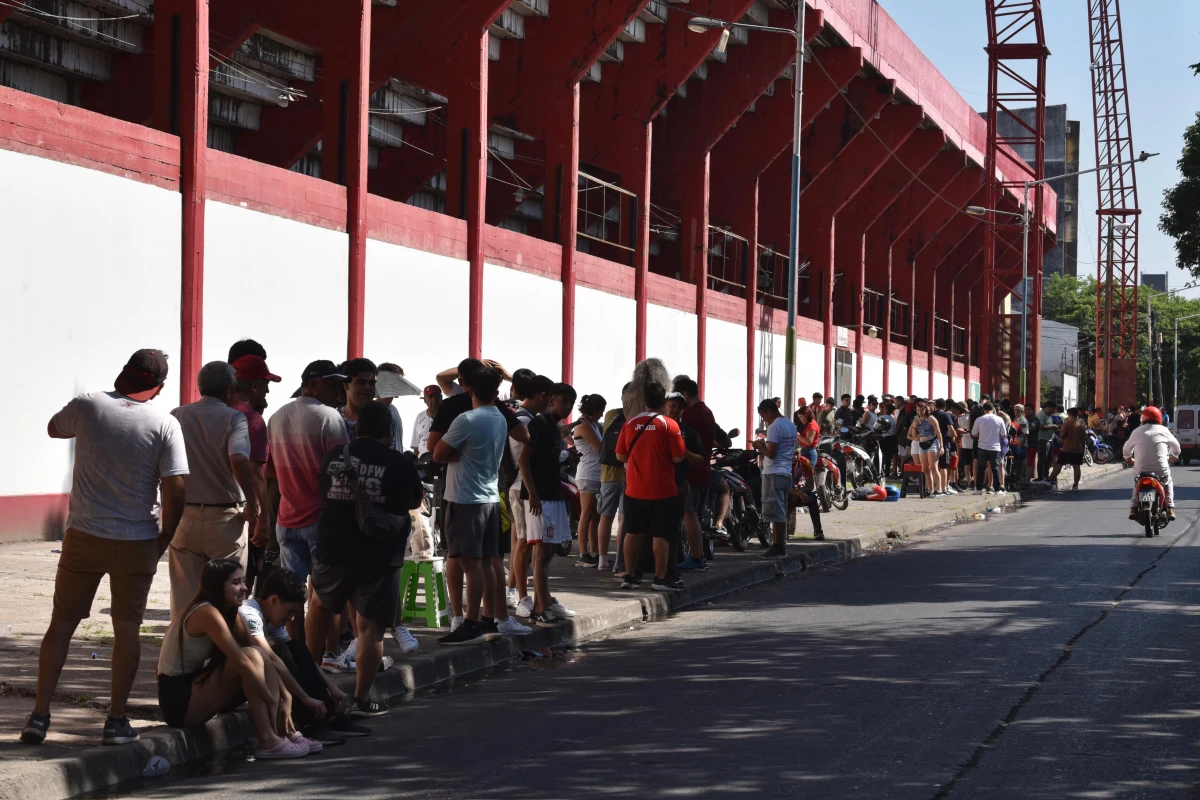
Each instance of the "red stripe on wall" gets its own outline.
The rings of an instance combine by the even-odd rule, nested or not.
[[[743,298],[710,291],[706,296],[707,311],[709,317],[740,325],[746,325],[746,303]]]
[[[647,279],[648,301],[652,304],[672,308],[691,313],[696,313],[696,290],[694,285],[649,272]]]
[[[559,244],[538,239],[491,225],[484,225],[484,262],[503,266],[556,281],[560,279],[562,267],[562,249]]]
[[[467,222],[461,219],[373,195],[368,195],[368,211],[367,230],[368,238],[465,261],[467,257]]]
[[[206,194],[208,199],[265,213],[332,230],[344,231],[346,222],[346,188],[340,185],[212,149],[207,151],[207,174]]]
[[[178,138],[172,135],[4,87],[0,87],[0,149],[23,153],[96,170],[175,191],[179,190],[180,155]]]
[[[575,269],[577,285],[582,286],[631,299],[635,299],[635,271],[633,267],[623,265],[585,253],[576,252]]]
[[[68,494],[0,496],[0,542],[51,540],[61,537],[65,527],[69,498]]]

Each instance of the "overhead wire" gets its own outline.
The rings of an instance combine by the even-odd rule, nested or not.
[[[67,27],[79,32],[101,37],[107,39],[133,51],[140,50],[140,46],[116,36],[96,29],[77,24],[74,20],[85,18],[73,18],[46,12],[25,4],[17,4],[0,0],[0,6],[9,8],[22,13],[26,13],[44,18],[62,21]],[[86,18],[86,21],[101,24],[115,18]]]

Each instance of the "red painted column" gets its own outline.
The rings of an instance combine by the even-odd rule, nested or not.
[[[887,251],[886,278],[886,295],[884,301],[883,356],[883,394],[892,393],[890,387],[890,349],[892,329],[892,302],[893,286],[892,263],[892,248],[888,246]]]
[[[913,364],[915,337],[917,326],[916,279],[916,261],[911,257],[909,261],[910,274],[909,314],[907,348],[907,391],[909,395],[915,394],[913,375]]]
[[[680,267],[682,280],[694,285],[696,294],[697,338],[697,379],[702,397],[705,392],[706,364],[706,332],[709,201],[709,177],[711,158],[708,149],[696,153],[684,163],[682,179],[681,263]]]
[[[647,280],[649,271],[651,165],[653,124],[646,123],[644,127],[644,139],[639,138],[640,153],[635,150],[637,157],[636,166],[631,172],[632,184],[635,188],[639,198],[637,223],[638,227],[634,258],[635,280],[635,363],[639,363],[646,358],[648,293]]]
[[[824,271],[822,302],[818,309],[823,321],[824,369],[824,393],[827,397],[834,392],[834,362],[835,344],[833,318],[833,304],[835,268],[834,261],[834,252],[835,224],[833,218],[816,220],[815,246],[808,271],[815,276],[815,270]]]
[[[180,168],[181,188],[181,334],[179,374],[180,402],[186,404],[199,399],[196,377],[203,362],[204,233],[205,229],[209,63],[209,0],[162,0],[156,8],[155,45],[155,120],[157,127],[179,134],[181,154]]]
[[[856,359],[855,382],[855,395],[861,395],[863,391],[863,371],[865,327],[864,301],[865,295],[866,251],[866,236],[865,231],[861,238],[860,249],[857,258],[857,268],[856,281],[857,295],[854,301],[854,323],[856,327],[856,340],[855,347]]]
[[[757,285],[758,265],[758,211],[759,197],[757,176],[755,176],[752,185],[740,204],[744,221],[743,226],[747,232],[748,250],[745,284],[747,346],[746,359],[746,426],[743,430],[748,441],[752,438],[756,401],[755,393],[758,323]]]
[[[357,21],[353,45],[347,48],[354,70],[346,85],[346,120],[345,131],[348,252],[348,325],[347,358],[355,358],[363,356],[364,344],[366,273],[369,109],[371,0],[358,0],[354,9],[344,11]]]
[[[561,254],[562,317],[562,382],[573,383],[576,278],[575,271],[578,210],[579,136],[580,92],[576,81],[569,87],[570,97],[567,105],[570,114],[560,120],[563,129],[547,135],[547,182],[556,180],[554,173],[561,167],[561,194],[553,207],[561,208],[560,234]]]
[[[928,328],[927,355],[928,375],[928,398],[933,399],[935,394],[934,385],[934,362],[936,349],[935,344],[938,273],[936,266],[933,272],[933,280],[930,289],[930,318]]]

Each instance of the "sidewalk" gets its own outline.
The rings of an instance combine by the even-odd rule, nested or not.
[[[142,742],[119,748],[97,747],[109,697],[108,670],[112,632],[107,604],[107,581],[101,584],[91,618],[81,624],[61,679],[52,712],[53,724],[45,746],[32,748],[18,743],[16,735],[33,705],[39,641],[49,621],[59,544],[53,541],[0,545],[0,800],[75,796],[136,778],[152,755],[163,755],[173,766],[207,757],[242,741],[253,732],[246,713],[226,715],[204,729],[184,731],[163,727],[157,705],[155,671],[159,643],[168,622],[168,576],[165,567],[159,568],[150,597],[143,632],[143,658],[130,701],[130,719],[143,730]],[[426,688],[521,656],[522,650],[557,646],[583,640],[619,626],[632,624],[813,566],[855,557],[887,540],[931,530],[999,505],[1012,505],[1046,491],[1044,486],[1001,497],[965,495],[920,500],[912,496],[897,503],[852,502],[848,511],[824,514],[827,541],[793,539],[786,559],[763,561],[756,541],[743,554],[723,547],[708,572],[684,576],[688,587],[677,595],[622,591],[612,576],[573,567],[573,559],[556,559],[552,591],[579,616],[558,630],[541,629],[521,640],[505,639],[477,648],[440,648],[435,638],[445,632],[426,630],[421,622],[409,627],[421,642],[420,651],[405,660],[388,636],[384,648],[398,663],[376,681],[373,693],[382,700]],[[1085,483],[1121,470],[1119,464],[1084,469]],[[806,516],[800,515],[796,531],[802,535],[812,531]]]

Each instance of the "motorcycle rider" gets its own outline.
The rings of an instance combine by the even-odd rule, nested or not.
[[[1181,452],[1179,442],[1163,423],[1162,414],[1158,408],[1149,405],[1141,413],[1141,424],[1134,428],[1122,448],[1122,455],[1134,468],[1135,476],[1151,472],[1158,477],[1168,496],[1168,518],[1173,521],[1176,517],[1174,505],[1173,484],[1169,465],[1172,458],[1178,458]],[[1130,515],[1131,520],[1137,521],[1137,494],[1135,477],[1135,486]]]

